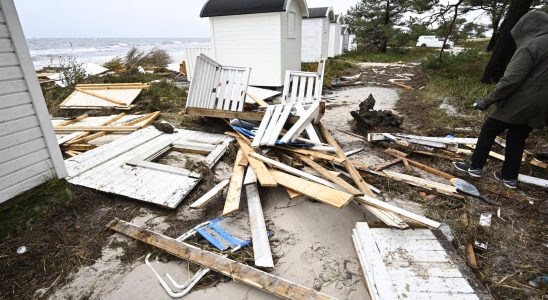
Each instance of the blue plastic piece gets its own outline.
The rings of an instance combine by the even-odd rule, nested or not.
[[[197,232],[203,237],[216,248],[222,251],[224,251],[228,249],[228,247],[224,245],[218,240],[213,236],[206,231],[206,228],[209,228],[209,225],[205,227],[198,229]]]
[[[217,220],[213,220],[211,223],[211,228],[220,236],[227,242],[230,244],[231,248],[234,248],[240,246],[245,242],[233,236],[228,233],[218,224],[220,222]]]

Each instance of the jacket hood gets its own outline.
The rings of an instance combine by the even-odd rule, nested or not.
[[[517,47],[519,47],[528,40],[543,34],[548,34],[548,14],[541,11],[531,11],[524,15],[516,24],[511,31],[511,34],[515,41]]]

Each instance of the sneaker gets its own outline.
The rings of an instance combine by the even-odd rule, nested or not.
[[[472,169],[470,165],[470,164],[459,162],[453,162],[454,167],[459,171],[468,172],[469,175],[476,178],[481,178],[482,176],[482,169]]]
[[[510,189],[516,189],[518,184],[518,179],[510,180],[503,179],[501,171],[495,171],[494,174],[494,178],[498,181],[502,182],[504,185],[506,187]]]

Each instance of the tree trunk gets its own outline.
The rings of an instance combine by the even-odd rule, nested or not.
[[[385,30],[387,29],[390,23],[390,0],[387,0],[386,3],[385,14],[384,18],[384,22]],[[387,52],[388,40],[388,36],[384,35],[380,51],[381,53],[385,53]]]
[[[463,1],[464,0],[459,0],[459,2],[454,5],[455,12],[451,22],[450,26],[446,35],[441,49],[439,55],[439,60],[441,63],[444,50],[446,47],[449,37],[452,33],[454,28],[454,25],[458,16],[458,13],[459,7]]]
[[[506,68],[516,49],[515,43],[511,35],[511,30],[523,15],[529,11],[533,0],[513,0],[510,6],[506,17],[502,23],[491,58],[485,69],[485,71],[480,82],[487,83],[495,83],[499,81],[504,74]]]
[[[493,29],[492,37],[491,38],[487,46],[486,50],[487,52],[491,52],[494,48],[498,39],[499,34],[498,29]]]

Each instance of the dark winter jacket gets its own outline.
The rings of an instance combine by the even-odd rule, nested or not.
[[[504,75],[495,88],[484,100],[487,105],[497,104],[497,108],[490,117],[494,119],[516,125],[527,125],[534,128],[542,129],[548,122],[548,14],[538,11],[533,11],[524,15],[513,28],[511,33],[516,43],[517,49],[508,65]]]

